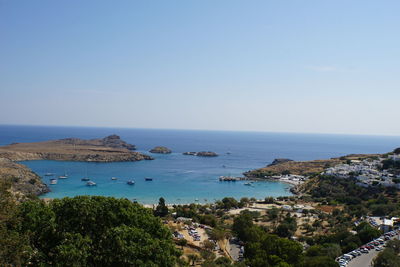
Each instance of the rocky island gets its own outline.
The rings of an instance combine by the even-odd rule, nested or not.
[[[0,147],[0,157],[14,161],[35,160],[53,160],[74,161],[97,162],[116,162],[129,161],[152,160],[153,158],[147,155],[138,152],[134,152],[135,146],[127,143],[119,138],[117,135],[111,135],[101,139],[93,139],[87,140],[76,138],[70,138],[40,142],[30,143],[15,143],[5,146]]]
[[[158,146],[154,148],[149,151],[151,153],[165,154],[169,154],[172,153],[172,150],[166,147],[162,146]]]
[[[199,152],[184,152],[183,155],[199,156],[202,157],[214,157],[218,156],[218,154],[214,152],[208,151],[203,151]]]

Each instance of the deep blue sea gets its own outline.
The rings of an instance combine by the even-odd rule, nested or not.
[[[70,127],[8,126],[2,125],[0,129],[0,146],[16,142],[34,142],[71,137],[84,138],[101,138],[111,134],[116,134],[129,143],[136,145],[139,152],[147,153],[149,149],[159,145],[166,146],[173,150],[173,154],[165,155],[151,154],[156,159],[151,161],[104,163],[45,161],[31,161],[21,162],[43,177],[44,183],[49,183],[49,177],[43,175],[47,173],[55,173],[57,177],[67,172],[69,179],[58,180],[58,184],[50,186],[53,191],[41,197],[56,198],[80,195],[98,195],[124,197],[146,204],[156,203],[159,197],[164,197],[168,203],[210,202],[228,196],[237,198],[248,197],[264,198],[268,196],[290,196],[289,185],[277,182],[258,182],[251,186],[244,186],[244,182],[219,182],[218,177],[222,175],[240,176],[244,171],[265,166],[277,158],[289,158],[295,160],[308,160],[330,158],[352,153],[381,153],[391,151],[400,145],[400,137],[312,134],[211,131],[142,129]],[[221,156],[214,158],[206,158],[182,155],[183,151],[215,151]],[[80,179],[87,174],[98,186],[88,188]],[[126,184],[126,180],[135,180],[135,185],[131,186]],[[154,181],[145,181],[144,177],[152,177]],[[112,181],[110,177],[118,177],[118,181]]]

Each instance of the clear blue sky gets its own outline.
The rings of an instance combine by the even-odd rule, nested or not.
[[[400,84],[400,1],[352,0],[288,0],[238,1],[232,0],[170,1],[70,1],[36,1],[0,0],[0,124],[66,125],[153,128],[198,129],[334,133],[377,134],[400,135],[399,114]]]

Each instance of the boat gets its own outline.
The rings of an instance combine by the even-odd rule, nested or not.
[[[68,175],[65,169],[64,173],[65,174],[58,177],[60,179],[67,179],[68,177]]]
[[[127,181],[127,184],[130,185],[134,185],[135,183],[135,181],[131,180]]]
[[[85,177],[82,178],[81,181],[90,181],[90,178],[88,177],[87,166],[85,169]]]
[[[119,178],[115,177],[112,177],[111,180],[117,180]]]
[[[92,181],[89,181],[85,184],[88,186],[96,186],[97,184],[96,183]]]
[[[147,177],[145,177],[145,181],[153,181],[153,178]]]
[[[45,173],[44,176],[54,176],[54,173]]]
[[[50,180],[50,185],[56,185],[58,181],[56,180],[58,179],[53,178],[51,179]]]
[[[252,184],[251,182],[247,182],[245,183],[244,184],[244,185],[249,186],[253,185]]]

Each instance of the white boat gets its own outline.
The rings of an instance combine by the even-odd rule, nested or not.
[[[68,175],[63,175],[58,177],[60,179],[67,179],[68,177]]]
[[[135,183],[135,181],[131,180],[127,181],[127,184],[130,185],[134,185]]]
[[[56,180],[58,179],[53,178],[51,179],[50,180],[50,185],[56,185],[58,181]]]
[[[119,178],[115,177],[112,177],[111,180],[117,180]]]
[[[53,173],[45,173],[44,176],[53,176],[55,174]]]
[[[88,186],[96,186],[97,184],[96,183],[92,181],[89,181],[85,184]]]
[[[244,183],[244,185],[249,186],[253,185],[252,184],[251,182],[246,182],[248,183]]]

